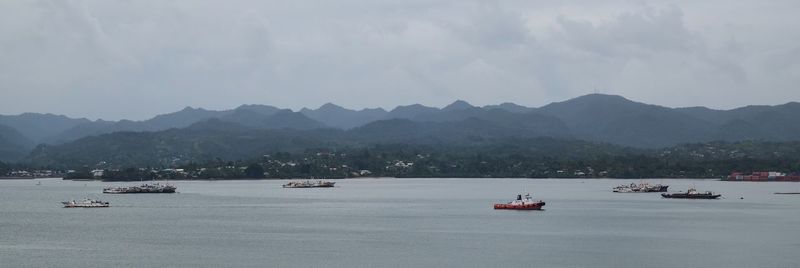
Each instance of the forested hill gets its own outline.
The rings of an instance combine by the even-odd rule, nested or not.
[[[238,161],[255,161],[266,155],[287,154],[302,158],[334,152],[348,153],[367,151],[392,155],[438,155],[436,166],[461,165],[477,156],[502,162],[501,166],[519,164],[522,169],[541,170],[528,166],[536,163],[549,165],[547,170],[577,167],[611,168],[623,176],[658,174],[684,176],[681,171],[705,176],[735,170],[757,170],[761,168],[777,168],[800,171],[800,142],[768,142],[764,141],[691,143],[656,149],[626,147],[607,143],[590,142],[568,137],[554,137],[528,130],[528,125],[501,125],[473,118],[445,123],[422,122],[400,119],[376,122],[352,130],[326,129],[300,130],[286,129],[274,130],[256,129],[214,119],[198,123],[186,128],[154,132],[120,132],[81,139],[71,143],[56,145],[40,145],[25,159],[29,165],[59,168],[100,167],[107,168],[142,167],[175,167],[199,163]],[[384,157],[369,161],[388,161],[398,160]],[[528,137],[519,133],[532,133]]]
[[[155,163],[212,158],[243,158],[276,151],[300,151],[321,146],[338,147],[355,147],[391,143],[468,146],[484,146],[511,138],[532,139],[546,137],[570,141],[580,140],[643,149],[665,148],[687,143],[730,142],[755,140],[781,142],[800,141],[800,104],[794,102],[773,106],[750,106],[729,110],[714,110],[702,107],[672,108],[631,101],[620,96],[592,94],[535,108],[509,103],[479,107],[460,100],[440,109],[417,104],[397,107],[391,110],[375,109],[352,110],[328,103],[316,109],[303,109],[297,112],[266,105],[244,105],[230,110],[216,111],[188,107],[178,112],[161,115],[142,121],[112,121],[77,119],[54,115],[29,113],[15,116],[0,116],[0,159],[10,162],[57,164],[61,161],[88,163],[93,161],[142,162],[139,157]]]

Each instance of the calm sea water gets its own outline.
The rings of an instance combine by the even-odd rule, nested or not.
[[[124,183],[80,182],[46,179],[39,180],[0,181],[0,267],[434,267],[800,267],[800,195],[773,195],[777,191],[799,191],[800,183],[741,183],[704,180],[649,180],[653,183],[669,184],[672,191],[684,190],[689,187],[719,192],[726,198],[718,200],[664,200],[657,194],[612,194],[611,187],[636,180],[489,179],[369,179],[339,180],[335,189],[282,189],[283,181],[178,181],[178,194],[134,195],[101,195],[101,188]],[[547,202],[546,211],[494,211],[491,203],[509,201],[521,192],[529,192]],[[111,202],[112,207],[105,209],[61,209],[60,201],[83,197],[99,198]]]

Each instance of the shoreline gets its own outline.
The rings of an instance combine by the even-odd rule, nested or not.
[[[38,179],[42,179],[44,178],[28,177],[0,177],[0,180],[31,180]]]
[[[221,178],[199,179],[195,178],[187,179],[153,180],[105,180],[50,178],[53,179],[58,179],[76,181],[120,182],[149,182],[180,181],[305,181],[330,180],[334,181],[341,180],[380,180],[395,179],[399,180],[406,179],[508,179],[531,180],[548,180],[552,179],[575,180],[647,180],[662,180],[666,179],[673,180],[710,180],[727,181],[719,178],[684,178],[686,177],[676,178],[663,177],[655,178],[610,178],[606,177],[590,178],[531,178],[509,177],[502,178],[500,177],[492,177],[490,178],[484,177],[403,177],[356,177],[352,178],[318,179],[294,178]]]

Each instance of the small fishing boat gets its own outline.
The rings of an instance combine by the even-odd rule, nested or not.
[[[541,210],[545,203],[541,200],[537,201],[531,198],[530,194],[518,195],[517,196],[516,200],[506,203],[502,203],[494,204],[494,209],[520,210]]]

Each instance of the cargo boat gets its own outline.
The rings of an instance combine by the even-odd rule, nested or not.
[[[719,194],[715,194],[711,191],[701,192],[695,191],[697,190],[693,188],[691,188],[685,192],[673,193],[665,193],[660,195],[665,198],[682,199],[716,199],[722,196]]]
[[[110,206],[109,202],[106,202],[98,200],[90,199],[87,198],[80,201],[70,200],[72,201],[63,201],[64,208],[101,208],[108,207]]]
[[[108,187],[103,189],[103,193],[108,194],[124,194],[147,193],[176,193],[176,187],[172,185],[155,183],[156,184],[143,184],[139,186],[119,187]]]
[[[318,181],[314,182],[310,181],[294,181],[283,185],[283,188],[327,188],[334,187],[335,182],[323,181]]]
[[[628,185],[621,185],[613,188],[613,192],[624,193],[636,193],[657,192],[667,192],[669,185],[663,185],[659,184],[651,185],[648,183],[642,183],[638,184],[632,183]]]
[[[541,210],[545,204],[542,200],[536,201],[531,198],[530,193],[525,195],[517,195],[517,199],[511,202],[505,203],[494,204],[494,209],[520,210]]]

